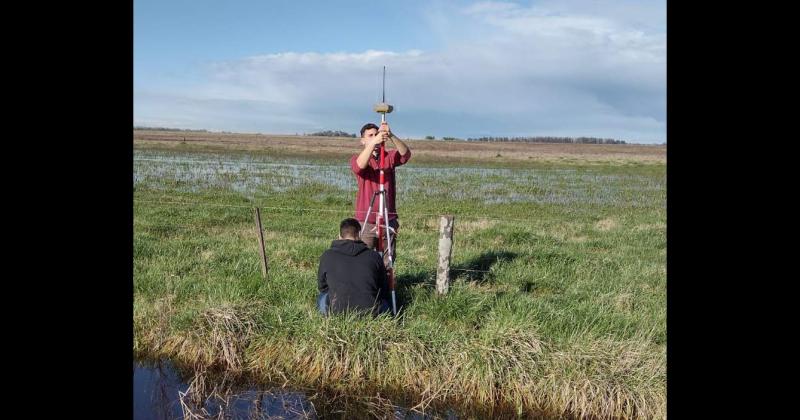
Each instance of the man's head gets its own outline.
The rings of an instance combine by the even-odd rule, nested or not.
[[[370,140],[370,139],[378,134],[379,128],[376,124],[372,123],[367,123],[360,129],[361,137],[360,142],[362,146],[366,144],[366,141]]]
[[[358,240],[361,228],[360,223],[356,219],[348,218],[343,220],[340,224],[340,233],[339,235],[340,239]]]

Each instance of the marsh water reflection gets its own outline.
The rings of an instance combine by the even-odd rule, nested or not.
[[[188,369],[181,369],[169,361],[163,360],[152,361],[138,360],[133,362],[133,418],[137,420],[209,419],[288,419],[359,418],[430,419],[439,418],[457,419],[452,412],[441,415],[424,414],[391,404],[387,399],[378,404],[367,399],[366,403],[334,401],[317,393],[296,391],[280,388],[263,389],[253,384],[232,384],[224,378],[212,378],[197,374]],[[339,401],[343,398],[332,398]]]

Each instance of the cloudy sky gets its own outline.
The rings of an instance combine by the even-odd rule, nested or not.
[[[327,129],[356,133],[365,122],[380,120],[371,107],[380,100],[382,67],[387,66],[386,99],[396,107],[387,117],[395,133],[402,137],[560,136],[613,138],[636,143],[661,143],[666,141],[666,1],[633,0],[487,1],[430,0],[376,1],[134,0],[134,125],[282,134],[308,133]]]

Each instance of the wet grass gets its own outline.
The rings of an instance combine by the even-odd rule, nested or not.
[[[398,294],[403,308],[400,318],[361,319],[345,316],[322,319],[315,313],[315,275],[319,256],[336,236],[339,220],[351,216],[356,185],[345,160],[320,157],[276,156],[254,153],[182,152],[137,148],[135,152],[134,285],[135,351],[200,367],[248,373],[265,381],[368,398],[377,394],[421,411],[449,407],[477,417],[532,416],[666,418],[666,252],[665,169],[663,165],[593,165],[537,163],[455,167],[446,162],[412,163],[398,170],[398,209],[401,223],[397,260]],[[456,215],[451,292],[443,298],[434,295],[439,213]],[[270,271],[268,281],[262,278],[252,206],[261,206]]]

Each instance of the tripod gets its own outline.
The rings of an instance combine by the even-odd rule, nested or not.
[[[379,168],[380,172],[379,179],[379,190],[375,192],[370,201],[362,226],[361,235],[363,233],[373,208],[376,197],[380,197],[378,210],[376,213],[376,219],[375,228],[377,232],[376,250],[387,263],[386,265],[387,275],[391,295],[392,311],[393,316],[397,314],[395,286],[395,280],[393,267],[394,261],[394,253],[392,247],[392,238],[396,233],[395,229],[389,226],[388,209],[386,205],[386,195],[384,175],[384,160],[385,148],[383,143],[381,143],[379,153]],[[385,234],[385,245],[383,240]]]

